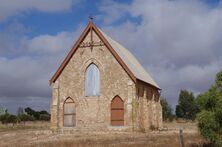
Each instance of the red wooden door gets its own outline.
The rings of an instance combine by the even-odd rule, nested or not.
[[[113,99],[111,103],[111,125],[114,126],[123,126],[124,124],[124,103],[122,99],[118,96],[117,96],[114,98]]]

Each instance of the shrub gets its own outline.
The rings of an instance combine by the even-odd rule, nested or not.
[[[151,125],[150,128],[150,130],[154,131],[158,129],[158,128],[153,125]]]
[[[14,125],[17,121],[17,117],[14,115],[12,115],[7,113],[5,114],[0,116],[0,121],[4,124],[12,123]]]
[[[27,121],[34,121],[36,119],[34,117],[26,114],[21,114],[23,115],[18,116],[19,120],[25,123]]]
[[[47,121],[51,120],[50,119],[50,114],[40,114],[40,120]]]
[[[5,114],[7,111],[7,110],[0,106],[0,116]]]
[[[166,120],[172,121],[173,119],[172,109],[170,105],[169,104],[166,99],[162,98],[160,101],[162,108],[163,121],[168,121]]]
[[[9,114],[8,121],[8,123],[12,123],[14,125],[17,121],[17,117],[14,115]]]
[[[217,132],[220,128],[220,127],[217,121],[216,120],[215,113],[210,111],[204,110],[202,111],[198,114],[198,126],[200,130],[200,132],[202,135],[204,137],[209,141],[215,144],[216,145],[220,145],[222,143],[220,138],[220,136]]]
[[[197,100],[198,105],[201,112],[198,115],[198,125],[201,135],[204,137],[213,144],[215,145],[213,146],[222,146],[222,71],[218,73],[216,77],[215,84],[211,86],[211,88],[206,92],[200,95]]]
[[[25,112],[29,115],[34,117],[36,119],[34,120],[39,120],[48,119],[49,116],[50,118],[50,114],[46,111],[44,110],[40,111],[36,111],[30,108],[30,107],[26,107],[28,108],[25,108]],[[44,116],[41,116],[45,118],[41,119],[40,117],[42,114]]]

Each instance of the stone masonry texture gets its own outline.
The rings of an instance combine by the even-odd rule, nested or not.
[[[63,130],[67,129],[76,130],[84,130],[103,131],[111,130],[134,131],[148,131],[151,125],[157,128],[162,127],[162,109],[160,104],[159,95],[154,95],[159,91],[156,88],[141,82],[134,82],[112,54],[105,45],[94,47],[92,49],[89,47],[79,47],[61,73],[54,83],[53,81],[52,85],[51,119],[51,128],[54,130]],[[99,68],[100,74],[100,92],[99,96],[89,97],[85,96],[85,72],[88,66],[93,63]],[[124,102],[124,126],[118,127],[111,126],[111,100],[118,95]],[[64,102],[68,97],[74,100],[76,112],[76,126],[67,128],[63,124],[64,113],[63,108]],[[93,31],[93,41],[97,43],[101,41],[97,35]],[[85,43],[90,42],[90,34],[89,32],[83,41]]]

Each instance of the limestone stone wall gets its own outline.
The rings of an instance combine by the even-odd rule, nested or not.
[[[138,82],[136,88],[137,86],[137,97],[135,100],[138,106],[135,111],[136,117],[136,125],[135,130],[144,131],[149,131],[151,126],[155,127],[156,128],[161,128],[162,126],[162,108],[160,102],[160,98],[158,94],[158,89],[152,87],[142,83]]]
[[[162,127],[162,109],[160,103],[159,98],[156,98],[154,93],[157,92],[157,89],[149,85],[139,82],[135,84],[126,72],[107,48],[104,45],[91,48],[89,47],[79,47],[56,81],[52,85],[51,119],[51,128],[57,130],[71,129],[80,130],[114,130],[139,131],[148,131],[151,125],[158,127]],[[87,68],[92,62],[99,68],[100,74],[100,95],[98,96],[89,97],[85,96],[85,72]],[[111,101],[117,94],[124,102],[124,127],[111,127]],[[76,126],[72,128],[67,128],[63,126],[63,108],[64,102],[68,97],[72,98],[75,104],[76,112]],[[97,35],[93,31],[93,42],[101,42]],[[90,42],[91,37],[89,32],[83,42],[87,44]]]
[[[63,105],[65,100],[69,97],[73,99],[75,103],[76,111],[76,124],[75,129],[81,129],[85,128],[90,129],[101,130],[110,128],[110,109],[111,100],[117,95],[121,97],[124,102],[124,125],[126,130],[132,130],[132,102],[135,97],[135,84],[111,53],[105,46],[99,46],[92,49],[92,51],[90,47],[80,47],[75,53],[58,78],[55,83],[52,84],[52,99],[51,112],[52,116],[51,123],[51,127],[55,129],[63,128]],[[100,71],[100,96],[90,97],[85,96],[85,69],[92,63],[97,65]],[[93,32],[93,42],[99,42],[100,40],[97,35]],[[90,32],[83,42],[88,43],[90,40]]]

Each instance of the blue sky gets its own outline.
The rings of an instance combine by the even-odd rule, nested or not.
[[[170,103],[174,108],[177,101],[180,89],[187,89],[191,91],[196,95],[208,89],[213,82],[215,74],[221,69],[222,65],[222,5],[220,0],[126,0],[122,1],[114,0],[109,1],[65,0],[67,1],[57,0],[52,1],[46,0],[22,0],[18,2],[14,1],[0,0],[0,88],[0,105],[8,108],[10,112],[15,112],[18,106],[26,107],[30,106],[38,110],[43,109],[49,110],[51,94],[51,90],[48,84],[48,81],[63,59],[88,22],[88,16],[93,14],[96,25],[113,38],[121,43],[126,47],[134,54],[144,67],[154,78],[163,90],[162,94]]]
[[[22,14],[18,15],[11,16],[5,21],[0,24],[0,28],[1,30],[11,24],[9,23],[18,22],[23,24],[23,25],[31,30],[28,34],[32,37],[38,35],[43,34],[47,34],[54,35],[58,32],[63,31],[72,31],[76,29],[80,23],[84,26],[88,23],[88,17],[92,15],[95,19],[94,21],[99,25],[103,24],[102,23],[101,21],[96,19],[96,15],[101,15],[103,13],[99,11],[99,6],[100,6],[102,2],[100,1],[90,1],[92,0],[87,1],[85,0],[84,2],[80,2],[79,1],[77,5],[71,5],[71,9],[61,12],[62,11],[50,13],[41,12],[36,10],[31,10]],[[125,17],[121,18],[122,19],[114,24],[117,24],[128,19],[131,19],[129,15]],[[131,3],[131,0],[124,0],[120,2],[122,3],[120,4],[127,4]]]
[[[31,30],[29,34],[30,36],[34,36],[42,34],[49,34],[53,35],[61,31],[71,31],[75,30],[80,23],[87,24],[89,14],[93,12],[99,13],[96,7],[97,4],[90,1],[91,2],[86,5],[82,4],[71,6],[71,9],[63,12],[57,12],[49,13],[41,12],[36,10],[32,10],[28,12],[26,12],[21,16],[12,16],[6,20],[7,21],[1,23],[1,29],[3,29],[9,25],[10,23],[17,22],[21,23],[26,27],[27,27]],[[82,14],[80,15],[77,14]]]

